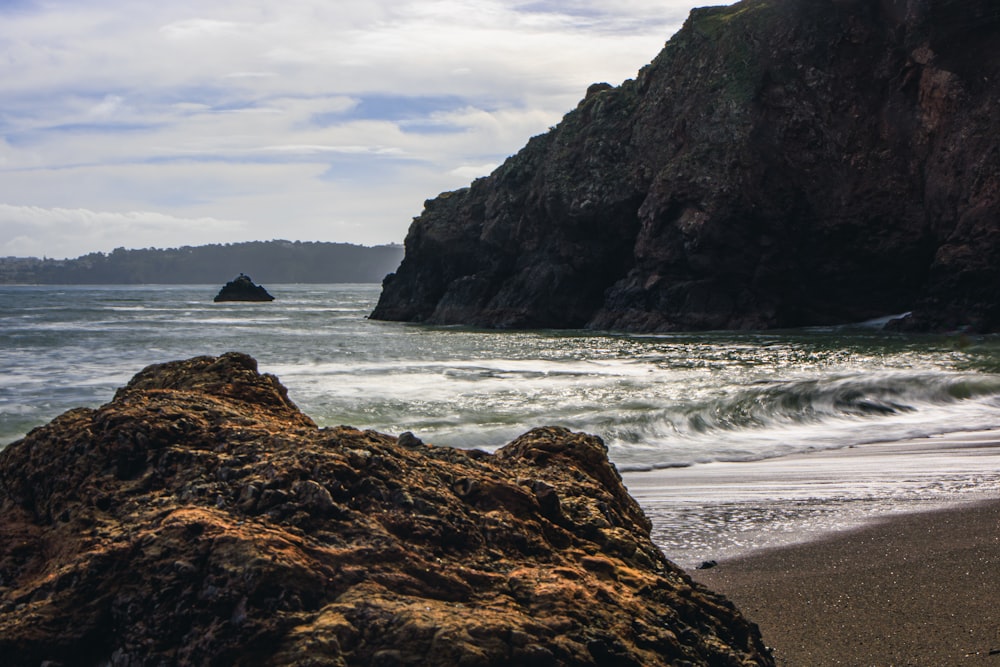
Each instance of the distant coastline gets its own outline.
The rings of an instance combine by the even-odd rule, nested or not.
[[[365,246],[343,243],[272,240],[163,249],[154,248],[138,249],[117,248],[110,253],[95,252],[73,259],[58,259],[27,257],[0,257],[0,284],[220,284],[238,273],[247,273],[266,283],[364,283],[379,282],[397,268],[403,256],[403,245]]]

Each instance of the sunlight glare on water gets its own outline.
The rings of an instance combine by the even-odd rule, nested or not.
[[[257,357],[262,371],[278,375],[298,405],[321,425],[345,424],[396,433],[409,429],[431,443],[493,449],[534,426],[553,424],[602,435],[621,470],[641,470],[715,460],[752,460],[788,453],[924,435],[955,429],[985,429],[1000,426],[1000,379],[995,338],[964,347],[945,337],[909,338],[859,330],[648,335],[548,331],[502,332],[378,322],[366,319],[379,293],[376,285],[268,285],[277,300],[266,304],[212,303],[215,286],[1,287],[5,308],[0,315],[0,442],[7,443],[71,407],[101,405],[140,368],[152,363],[239,350]]]

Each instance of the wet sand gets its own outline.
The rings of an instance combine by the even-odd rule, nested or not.
[[[683,567],[692,568],[705,560],[728,560],[761,550],[810,541],[879,521],[886,517],[930,510],[977,501],[1000,499],[1000,432],[968,432],[887,443],[867,444],[845,449],[818,451],[759,461],[712,463],[684,468],[624,473],[625,484],[653,522],[653,538],[668,557]]]
[[[780,667],[823,667],[829,665],[929,666],[1000,665],[1000,500],[967,504],[937,511],[892,516],[866,526],[802,544],[759,551],[729,560],[722,560],[712,569],[690,571],[696,580],[729,597],[749,618],[758,624]]]
[[[704,464],[687,468],[625,473],[625,483],[653,521],[653,537],[668,557],[687,569],[694,579],[729,597],[749,619],[758,624],[780,667],[889,666],[937,667],[986,665],[1000,667],[1000,432],[959,433],[801,454],[763,461]],[[696,569],[704,561],[717,561],[712,569]]]

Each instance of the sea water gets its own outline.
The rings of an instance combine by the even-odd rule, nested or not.
[[[149,364],[235,350],[254,355],[262,372],[275,373],[288,388],[291,399],[321,426],[348,425],[391,433],[411,431],[429,443],[492,450],[537,425],[559,425],[600,435],[608,445],[610,457],[630,481],[643,471],[712,470],[711,466],[775,460],[786,455],[1000,428],[1000,339],[992,337],[894,335],[866,326],[773,332],[727,332],[638,335],[584,331],[494,331],[381,322],[366,319],[379,295],[378,285],[266,285],[276,299],[269,303],[213,303],[218,286],[0,286],[0,448],[72,407],[102,405],[137,372]],[[704,517],[685,518],[662,503],[688,507],[695,498],[647,491],[650,514],[659,517],[660,542],[676,539],[678,549],[691,542],[687,523],[706,522]],[[967,477],[951,485],[949,493],[962,495],[969,485]],[[879,483],[892,499],[891,476]],[[923,498],[927,489],[916,483],[911,495]],[[777,525],[765,517],[755,523],[756,528]],[[720,499],[701,498],[705,507]]]

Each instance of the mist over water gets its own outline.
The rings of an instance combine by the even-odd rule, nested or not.
[[[628,471],[688,465],[699,462],[756,460],[798,451],[833,448],[949,432],[1000,427],[1000,344],[995,338],[919,337],[893,336],[863,328],[783,332],[640,335],[555,331],[501,332],[377,322],[366,319],[380,291],[377,285],[266,285],[277,300],[272,303],[212,303],[218,286],[0,287],[0,445],[7,444],[68,409],[107,403],[116,390],[147,364],[238,350],[257,357],[261,371],[277,374],[299,406],[322,426],[346,424],[395,434],[407,430],[434,444],[494,449],[534,426],[554,424],[602,435],[618,468]]]

